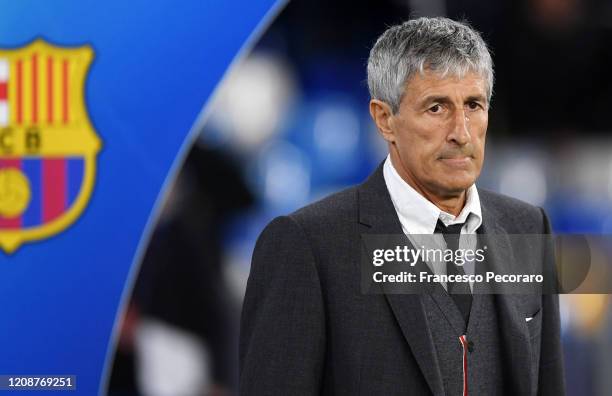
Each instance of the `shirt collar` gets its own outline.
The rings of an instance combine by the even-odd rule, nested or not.
[[[446,225],[461,223],[466,223],[461,233],[474,234],[482,222],[481,206],[477,189],[474,184],[468,188],[464,207],[457,217],[442,211],[403,180],[394,167],[388,155],[383,167],[383,175],[393,203],[405,233],[414,234],[433,234],[439,218]]]

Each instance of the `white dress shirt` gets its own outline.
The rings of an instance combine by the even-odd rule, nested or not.
[[[455,216],[441,210],[402,179],[394,167],[388,155],[383,167],[383,173],[386,185],[403,230],[414,246],[421,246],[423,241],[418,241],[418,235],[433,235],[439,218],[446,226],[454,224],[464,223],[460,234],[475,234],[482,223],[481,207],[477,189],[475,185],[470,186],[467,191],[465,204],[459,215]],[[433,273],[439,275],[446,274],[446,262],[427,262]],[[460,238],[459,247],[463,249],[476,249],[476,238]],[[466,262],[463,267],[466,274],[474,274],[474,262]],[[441,234],[438,238],[434,238],[437,248],[445,248],[446,244]],[[471,281],[469,286],[473,291],[473,285]],[[442,286],[446,289],[446,283]],[[428,237],[427,242],[432,240]]]

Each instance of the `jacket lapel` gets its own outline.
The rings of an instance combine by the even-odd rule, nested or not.
[[[444,388],[433,341],[422,302],[422,296],[417,294],[384,294],[393,312],[419,366],[433,394],[437,396],[444,396]],[[383,235],[396,235],[403,234],[402,228],[394,208],[385,183],[381,164],[373,174],[359,188],[359,222],[363,225],[362,234]]]
[[[523,313],[519,308],[522,307],[522,296],[518,294],[496,294],[495,297],[498,310],[499,323],[502,334],[503,343],[502,348],[507,358],[506,366],[511,372],[511,383],[515,388],[513,394],[528,395],[532,394],[531,386],[532,382],[531,357],[532,350],[528,331]],[[487,252],[487,268],[497,273],[511,273],[511,267],[514,262],[514,257],[510,239],[501,222],[502,215],[498,214],[492,205],[487,204],[486,200],[481,200],[481,205],[483,217],[482,231],[485,243],[490,247]],[[487,235],[495,238],[487,240]]]

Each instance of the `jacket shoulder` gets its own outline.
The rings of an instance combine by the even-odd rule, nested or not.
[[[259,236],[256,247],[266,241],[282,241],[294,238],[301,238],[305,236],[323,236],[327,233],[340,233],[342,227],[346,227],[358,218],[358,207],[357,203],[358,197],[358,186],[353,186],[330,195],[301,208],[287,215],[276,217],[269,222]]]
[[[357,204],[358,197],[357,190],[357,186],[352,186],[310,204],[288,215],[291,218],[304,228],[311,228],[312,226],[324,224],[337,225],[348,220],[357,220],[358,205]]]
[[[548,220],[543,209],[518,199],[484,189],[479,188],[478,192],[483,209],[491,212],[504,223],[510,233],[542,233],[548,226]]]
[[[341,191],[308,205],[288,215],[276,217],[266,226],[257,239],[254,252],[254,260],[263,257],[264,261],[272,259],[276,260],[282,252],[291,252],[288,256],[295,257],[295,251],[299,249],[301,257],[308,257],[319,256],[319,252],[326,246],[346,241],[356,223],[358,215],[357,194],[357,185]],[[266,252],[272,252],[268,256]]]
[[[539,211],[538,207],[518,199],[505,195],[491,191],[486,189],[478,188],[478,194],[482,203],[492,205],[502,210],[515,211]]]

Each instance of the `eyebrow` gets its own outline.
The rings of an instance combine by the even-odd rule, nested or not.
[[[419,101],[421,105],[424,105],[431,102],[448,103],[452,101],[448,96],[438,95],[429,95]],[[466,102],[477,101],[487,103],[487,101],[485,97],[481,95],[471,95],[466,98]]]
[[[486,103],[487,101],[485,97],[481,95],[472,95],[467,98],[468,103],[470,101],[479,101],[484,102]]]

